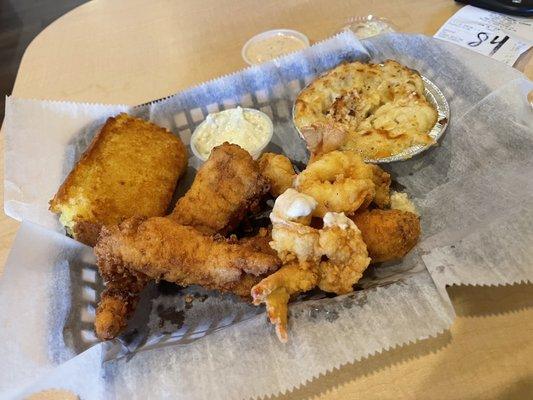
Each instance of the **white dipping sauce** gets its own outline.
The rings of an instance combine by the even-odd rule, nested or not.
[[[307,43],[297,37],[281,33],[276,34],[250,43],[247,48],[245,54],[247,59],[253,64],[259,64],[281,56],[285,54],[301,50],[309,46]]]
[[[265,114],[256,110],[248,109],[239,107],[208,115],[206,119],[196,130],[192,139],[192,144],[200,157],[207,160],[213,148],[227,142],[238,145],[249,152],[250,154],[255,155],[269,142],[272,135],[272,123],[269,117]]]
[[[310,196],[299,192],[289,187],[284,193],[277,197],[271,215],[270,213],[270,218],[273,223],[296,220],[302,217],[310,216],[314,209],[316,208],[317,204],[316,200]]]

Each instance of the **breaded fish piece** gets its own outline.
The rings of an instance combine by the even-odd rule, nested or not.
[[[248,152],[237,145],[231,144],[226,142],[212,150],[209,158],[199,170],[190,189],[183,197],[179,199],[172,213],[169,217],[183,225],[192,226],[207,234],[219,233],[224,234],[233,231],[249,210],[256,207],[269,188],[268,182],[260,173],[258,165],[252,158]]]
[[[270,153],[264,153],[258,161],[260,172],[268,181],[270,185],[270,192],[272,196],[277,197],[293,186],[293,183],[296,176],[292,163],[286,156],[280,154]]]
[[[126,328],[128,321],[135,310],[140,297],[140,294],[151,278],[145,274],[138,272],[121,262],[101,262],[99,266],[99,271],[106,283],[105,289],[101,295],[96,312],[95,323],[96,336],[102,340],[109,340],[115,338]],[[251,288],[262,280],[266,275],[243,274],[240,280],[225,285],[224,290],[249,300]],[[262,228],[256,236],[241,239],[239,243],[247,246],[251,250],[266,254],[277,255],[269,246],[271,238],[269,230]]]
[[[147,219],[135,218],[128,219],[117,226],[103,227],[95,251],[98,265],[103,274],[127,269],[156,280],[161,279],[184,286],[193,285],[200,285],[207,288],[228,291],[246,274],[258,276],[273,271],[279,267],[280,261],[273,251],[262,252],[263,246],[249,240],[240,242],[233,238],[227,239],[220,236],[208,236],[191,227],[181,225],[169,218],[161,217],[155,217]]]
[[[165,129],[147,121],[124,114],[109,118],[50,202],[50,211],[60,214],[60,221],[75,239],[88,245],[94,246],[101,226],[117,224],[124,218],[136,216],[152,217],[164,215],[169,205],[178,179],[185,171],[187,164],[187,151],[180,139]]]
[[[419,239],[420,235],[420,222],[418,216],[410,212],[392,209],[387,210],[374,209],[370,211],[367,210],[356,214],[351,217],[361,232],[363,239],[367,246],[368,253],[372,263],[396,260],[403,257],[415,246]]]
[[[102,294],[96,311],[95,330],[97,337],[103,340],[110,340],[119,335],[125,328],[138,303],[141,292],[149,281],[153,280],[153,276],[139,272],[123,261],[119,256],[113,257],[113,252],[122,249],[117,246],[109,245],[113,239],[105,235],[96,247],[99,256],[98,260],[99,270],[106,283],[106,287]],[[261,229],[256,236],[244,238],[237,242],[232,239],[229,243],[237,243],[247,250],[272,256],[273,262],[277,261],[276,253],[269,247],[270,233],[265,229]],[[251,288],[262,280],[267,274],[257,275],[250,273],[243,273],[238,280],[224,283],[219,289],[249,299]],[[115,232],[115,240],[120,230],[124,230],[124,226],[107,230]],[[168,224],[175,226],[176,222],[169,220]],[[136,224],[140,223],[132,221],[128,224]],[[217,242],[225,240],[220,238]],[[188,230],[193,228],[184,227]],[[143,246],[139,244],[139,249]]]
[[[121,275],[114,268],[120,269],[124,266],[109,264],[106,267],[109,271],[108,275],[114,278],[107,282],[105,290],[102,292],[96,312],[94,326],[97,337],[102,340],[111,340],[118,336],[126,327],[130,318],[133,314],[139,301],[141,292],[151,279],[146,275],[136,273],[128,269]],[[257,276],[250,274],[243,274],[241,279],[234,282],[229,283],[224,286],[225,291],[249,300],[252,287],[260,282],[262,278],[266,277],[266,274]]]

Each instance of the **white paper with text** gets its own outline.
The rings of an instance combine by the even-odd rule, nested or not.
[[[528,50],[533,45],[533,20],[531,19],[505,15],[471,6],[465,6],[450,18],[433,37],[454,43],[512,66],[522,54]]]

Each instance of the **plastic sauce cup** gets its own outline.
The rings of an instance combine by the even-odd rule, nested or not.
[[[310,46],[310,43],[308,37],[302,33],[294,30],[286,29],[276,29],[263,32],[252,37],[246,42],[242,49],[241,54],[244,61],[250,65],[255,65],[264,62],[301,50]],[[253,56],[249,51],[256,47],[263,41],[265,45],[270,40],[275,40],[277,36],[286,38],[294,43],[300,42],[302,46],[300,48],[279,53],[274,56],[269,56],[269,54],[264,54],[265,58],[259,61],[255,60]],[[269,52],[266,48],[264,52]]]
[[[259,157],[270,142],[273,136],[273,124],[271,118],[266,114],[258,110],[250,108],[246,108],[242,108],[245,113],[251,112],[259,115],[267,121],[268,121],[268,132],[263,143],[252,153],[250,153],[254,159],[260,158]],[[201,127],[206,124],[206,120],[201,123],[196,127],[192,135],[191,134],[190,146],[193,153],[196,157],[203,161],[207,160],[209,156],[205,156],[200,153],[196,148],[196,139],[201,131]],[[219,112],[221,113],[232,110],[234,109],[229,109]],[[239,145],[240,143],[228,141],[232,143]]]

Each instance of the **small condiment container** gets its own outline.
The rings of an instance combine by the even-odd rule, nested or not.
[[[203,161],[207,160],[212,149],[226,141],[230,143],[236,144],[248,151],[254,159],[258,158],[271,140],[273,135],[273,125],[272,121],[268,115],[256,109],[238,107],[207,115],[209,116],[199,125],[195,129],[191,137],[190,145],[193,153],[196,157]],[[260,141],[250,144],[243,143],[246,139],[246,134],[240,136],[236,134],[232,141],[232,137],[225,137],[213,141],[213,145],[210,147],[208,155],[205,151],[198,150],[197,144],[202,134],[210,134],[206,127],[207,124],[214,124],[211,130],[216,136],[216,130],[227,135],[234,131],[245,128],[253,130],[253,123],[247,120],[244,126],[242,120],[235,120],[230,121],[239,124],[240,122],[241,126],[230,127],[216,126],[216,120],[220,119],[228,121],[228,115],[235,114],[238,119],[240,110],[242,110],[243,116],[248,115],[260,122],[264,128],[263,137]]]
[[[372,15],[361,17],[353,17],[349,19],[347,25],[342,29],[347,30],[351,30],[359,39],[363,39],[377,35],[383,33],[395,32],[396,30],[394,25],[390,21],[385,18],[379,17]]]
[[[307,36],[300,32],[288,29],[276,29],[263,32],[252,37],[246,42],[242,49],[241,54],[244,61],[250,65],[256,65],[279,57],[290,53],[304,49],[310,46],[310,42]]]

